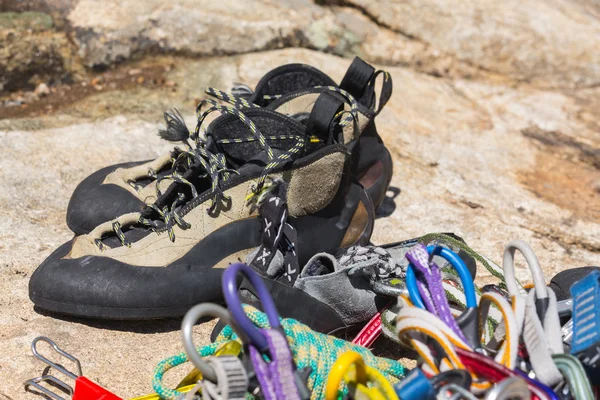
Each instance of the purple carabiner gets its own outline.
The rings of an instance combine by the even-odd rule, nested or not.
[[[222,280],[222,287],[225,300],[234,321],[237,327],[246,333],[252,345],[253,345],[262,352],[268,350],[268,343],[266,338],[244,312],[238,291],[237,276],[240,273],[246,277],[255,288],[260,302],[272,328],[281,328],[279,316],[273,300],[261,277],[247,265],[242,263],[236,263],[229,266],[224,272]]]

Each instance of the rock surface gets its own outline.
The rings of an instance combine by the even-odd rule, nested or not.
[[[57,79],[70,72],[78,80],[84,67],[90,71],[151,54],[177,54],[187,56],[208,56],[245,53],[289,47],[304,47],[343,56],[359,55],[370,61],[392,66],[402,65],[435,76],[513,82],[525,82],[544,88],[577,88],[596,87],[600,82],[600,13],[596,0],[536,0],[509,0],[492,4],[485,0],[386,0],[382,1],[352,0],[218,1],[179,0],[166,3],[159,0],[28,0],[11,7],[7,6],[0,6],[0,11],[33,10],[54,16],[59,28],[44,36],[31,38],[29,33],[16,32],[16,41],[2,32],[2,16],[0,12],[0,40],[5,41],[4,54],[18,54],[21,67],[32,75],[36,73],[35,62],[50,57],[56,60],[54,69],[46,70],[47,76]],[[32,39],[48,47],[48,55],[31,50]],[[11,61],[0,52],[0,72],[13,70],[6,65]],[[15,90],[9,86],[3,90]]]
[[[394,95],[378,121],[378,127],[394,158],[393,197],[383,203],[372,240],[377,245],[433,232],[456,232],[479,252],[500,263],[504,245],[513,238],[525,239],[536,251],[548,280],[561,269],[600,264],[600,8],[597,0],[508,0],[503,2],[447,0],[348,0],[214,1],[102,0],[0,0],[0,92],[15,91],[0,98],[0,339],[0,399],[36,398],[23,392],[20,383],[43,372],[42,365],[31,356],[29,346],[34,336],[47,335],[81,360],[85,375],[127,398],[151,392],[152,370],[161,359],[181,351],[179,320],[125,323],[62,319],[36,312],[28,299],[27,282],[33,271],[56,247],[73,237],[65,223],[65,210],[72,191],[85,176],[108,164],[154,157],[170,147],[155,136],[166,108],[178,107],[193,126],[193,112],[206,85],[226,89],[236,82],[254,84],[270,69],[288,62],[307,62],[340,80],[348,65],[353,53],[386,66],[394,80]],[[207,344],[212,322],[197,326],[197,343]],[[478,270],[478,285],[495,281],[485,270]],[[172,385],[187,372],[184,368],[166,377]],[[528,279],[527,269],[517,268],[518,278]]]
[[[84,0],[79,2],[68,16],[80,54],[87,66],[110,64],[152,50],[198,55],[243,53],[260,50],[294,46],[301,46],[343,55],[359,53],[369,60],[390,65],[407,64],[432,74],[460,76],[484,76],[497,75],[513,80],[530,82],[543,87],[585,87],[597,85],[600,81],[600,21],[595,3],[583,1],[575,4],[562,0],[513,0],[492,4],[484,0],[466,2],[462,0],[389,0],[374,2],[367,0],[344,0],[341,6],[319,6],[309,0],[290,0],[283,2],[246,1],[200,2],[181,0],[167,4],[157,0],[144,1],[136,0],[99,2],[94,0]]]
[[[468,65],[482,71],[509,77],[516,80],[530,82],[543,87],[577,87],[596,86],[600,80],[600,25],[598,1],[584,0],[575,2],[563,0],[510,0],[501,2],[452,0],[386,0],[374,2],[367,0],[346,0],[345,3],[351,4],[362,10],[378,23],[400,34],[425,45],[428,51],[446,55],[456,62]]]
[[[518,237],[532,243],[548,279],[564,268],[598,264],[600,251],[600,203],[597,189],[600,140],[597,112],[600,89],[572,93],[461,80],[440,79],[405,68],[390,68],[395,86],[393,98],[379,118],[378,126],[393,155],[395,172],[392,185],[401,191],[379,211],[389,216],[378,219],[372,241],[379,244],[404,239],[435,231],[452,231],[464,237],[475,249],[499,263],[505,243]],[[57,318],[35,312],[27,296],[28,277],[47,255],[72,236],[64,222],[66,204],[77,183],[90,173],[106,165],[129,160],[149,158],[162,153],[167,146],[155,136],[164,108],[176,106],[191,117],[202,86],[229,87],[234,81],[255,84],[265,71],[286,62],[309,62],[339,80],[350,61],[310,50],[289,49],[229,57],[196,60],[173,58],[149,59],[130,68],[145,72],[151,63],[176,66],[165,73],[163,78],[174,82],[174,87],[140,87],[102,92],[85,97],[51,115],[5,120],[0,123],[0,255],[0,335],[3,351],[0,357],[0,393],[8,399],[29,398],[19,385],[23,380],[40,374],[43,366],[30,355],[29,344],[36,335],[47,335],[81,359],[85,374],[124,397],[150,393],[153,367],[163,358],[181,351],[177,320],[129,323],[111,323]],[[197,343],[207,343],[212,322],[198,326]],[[478,284],[494,281],[485,270],[479,270]],[[168,377],[173,385],[186,371],[182,369]],[[520,278],[527,279],[527,270],[522,266],[516,271]]]
[[[26,88],[33,89],[40,83],[46,82],[59,83],[71,79],[72,75],[77,69],[73,65],[71,49],[66,36],[54,29],[53,19],[47,14],[35,12],[16,13],[9,12],[0,14],[0,92]]]

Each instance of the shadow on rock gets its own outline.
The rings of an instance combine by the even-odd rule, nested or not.
[[[391,186],[388,189],[388,190],[384,199],[376,211],[376,218],[382,218],[390,216],[396,209],[396,205],[395,200],[397,196],[401,193],[401,189]]]
[[[96,328],[127,332],[146,334],[161,333],[176,331],[181,329],[181,322],[182,318],[175,318],[151,320],[110,320],[90,319],[49,312],[34,306],[34,311],[41,315],[68,322],[78,323]],[[207,317],[199,322],[202,323],[210,321],[212,318]]]

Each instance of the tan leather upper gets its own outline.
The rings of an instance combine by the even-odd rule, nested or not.
[[[157,171],[161,170],[168,164],[172,162],[172,155],[171,151],[155,159],[143,164],[128,168],[119,168],[107,175],[102,184],[114,184],[126,190],[143,202],[147,204],[151,204],[156,201],[156,181],[155,179],[138,192],[129,182],[134,182],[139,179],[148,177],[150,169]],[[165,179],[160,182],[160,187],[161,191],[165,191],[172,182],[170,179]]]
[[[89,233],[75,238],[71,251],[65,258],[77,258],[87,256],[99,256],[108,257],[134,266],[152,266],[159,267],[168,265],[180,258],[204,238],[211,233],[233,221],[257,216],[257,209],[245,200],[258,180],[254,179],[239,184],[223,192],[232,198],[231,207],[225,210],[221,204],[213,215],[209,215],[207,211],[211,204],[210,200],[205,201],[181,217],[192,226],[185,230],[176,225],[173,228],[175,239],[173,243],[166,232],[159,233],[153,232],[128,246],[110,248],[106,246],[101,250],[94,241],[101,238],[106,232],[111,232],[113,221],[106,222]],[[340,185],[345,156],[341,150],[318,159],[306,166],[281,174],[269,176],[274,179],[281,178],[288,183],[288,206],[291,217],[300,216],[321,210],[331,202]],[[117,218],[123,227],[138,222],[140,213],[130,213]]]

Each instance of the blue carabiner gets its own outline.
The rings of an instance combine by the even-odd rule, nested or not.
[[[222,280],[223,290],[225,301],[228,307],[235,325],[244,332],[245,332],[252,344],[261,351],[266,351],[268,348],[268,343],[266,338],[244,312],[238,291],[237,278],[239,273],[245,276],[255,288],[260,302],[272,328],[277,329],[281,328],[279,316],[273,300],[261,277],[246,264],[236,263],[228,267],[224,272]]]
[[[469,270],[459,255],[445,247],[431,245],[427,246],[427,250],[430,255],[437,255],[442,257],[450,263],[453,268],[457,271],[463,286],[465,292],[467,308],[477,308],[477,301],[474,283]],[[413,265],[409,263],[406,275],[406,284],[410,298],[414,305],[425,310],[425,306],[423,302],[417,285],[417,281]]]
[[[470,271],[458,254],[446,248],[439,246],[429,245],[426,249],[430,255],[437,255],[442,257],[449,262],[452,267],[456,270],[460,278],[464,291],[466,299],[466,309],[457,319],[457,323],[470,343],[475,349],[481,346],[479,339],[478,307],[474,283]],[[411,302],[417,307],[422,309],[426,309],[425,305],[418,289],[414,267],[411,262],[408,266],[406,276],[406,284]]]

